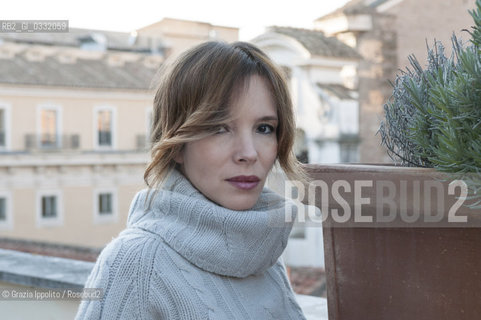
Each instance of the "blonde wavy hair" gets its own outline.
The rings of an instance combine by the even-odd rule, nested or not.
[[[157,188],[176,164],[174,159],[185,143],[201,139],[215,133],[218,128],[230,120],[228,108],[229,101],[247,81],[251,75],[259,75],[268,81],[277,108],[278,118],[277,139],[278,143],[277,162],[290,179],[305,181],[305,174],[293,152],[295,125],[292,103],[284,74],[261,50],[252,44],[244,42],[237,42],[230,44],[219,42],[205,42],[185,52],[172,63],[162,67],[160,82],[154,99],[153,112],[153,121],[151,137],[151,161],[144,174],[144,180],[150,188]]]

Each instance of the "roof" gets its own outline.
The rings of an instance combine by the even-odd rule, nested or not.
[[[138,31],[142,31],[146,29],[167,23],[174,22],[178,23],[191,24],[197,24],[214,27],[217,27],[225,29],[231,29],[236,30],[240,29],[238,27],[234,27],[221,25],[215,25],[209,22],[195,20],[183,19],[166,17],[161,20],[138,29]]]
[[[372,13],[375,8],[386,2],[391,0],[351,0],[345,4],[345,5],[326,15],[322,16],[315,20],[320,20],[326,18],[328,18],[340,15],[353,15],[367,13]]]
[[[306,29],[274,26],[267,29],[269,31],[285,35],[294,38],[299,42],[313,55],[342,58],[352,58],[357,59],[361,58],[357,51],[342,42],[334,37],[326,37],[323,32]]]
[[[0,58],[0,83],[8,84],[25,85],[55,86],[66,87],[96,88],[127,89],[148,90],[151,86],[151,82],[157,72],[160,62],[150,65],[144,61],[150,57],[141,53],[139,59],[135,61],[127,61],[116,64],[108,61],[112,58],[109,54],[105,54],[97,59],[88,59],[80,57],[76,57],[73,62],[69,63],[62,62],[58,55],[46,56],[39,61],[27,58],[25,54],[17,53],[13,57],[5,58]]]
[[[47,33],[0,33],[0,38],[10,42],[36,44],[59,46],[78,47],[87,42],[94,42],[100,39],[105,40],[106,50],[124,51],[143,52],[150,52],[156,49],[161,51],[165,46],[160,37],[154,37],[138,36],[134,33],[121,32],[89,29],[69,28],[69,32]]]

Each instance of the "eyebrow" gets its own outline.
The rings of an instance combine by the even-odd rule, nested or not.
[[[274,116],[266,116],[259,118],[258,121],[278,121],[278,117]]]

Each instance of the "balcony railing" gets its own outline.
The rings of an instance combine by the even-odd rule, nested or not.
[[[80,136],[77,134],[60,135],[40,134],[26,134],[25,137],[25,149],[28,151],[54,151],[71,150],[75,150],[80,148]]]

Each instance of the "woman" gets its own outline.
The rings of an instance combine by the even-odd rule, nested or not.
[[[285,268],[279,258],[286,245],[292,224],[283,221],[293,208],[285,199],[263,187],[276,160],[290,178],[303,179],[303,174],[292,152],[295,125],[290,97],[283,76],[265,54],[251,44],[240,42],[232,44],[208,42],[189,50],[163,71],[163,77],[154,100],[154,126],[152,136],[152,160],[144,176],[149,189],[139,192],[132,202],[126,229],[103,250],[86,284],[86,288],[102,288],[104,296],[99,300],[83,300],[76,319],[305,319],[286,276]]]

